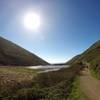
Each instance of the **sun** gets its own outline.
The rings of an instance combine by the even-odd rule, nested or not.
[[[32,30],[38,30],[40,26],[41,22],[39,14],[38,14],[34,12],[29,12],[25,14],[23,20],[24,18],[24,25],[27,29]]]

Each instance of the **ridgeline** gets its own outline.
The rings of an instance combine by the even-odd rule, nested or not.
[[[1,37],[0,38],[0,65],[5,65],[9,66],[7,65],[21,66],[25,66],[40,65],[45,65],[50,64],[48,63],[34,54],[17,45],[14,43],[12,43],[12,42]]]

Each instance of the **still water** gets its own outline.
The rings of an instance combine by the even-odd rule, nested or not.
[[[27,68],[34,69],[41,69],[40,73],[42,73],[52,71],[56,71],[61,69],[62,68],[68,68],[70,66],[68,65],[48,65],[44,66],[40,65],[41,66],[31,66]]]

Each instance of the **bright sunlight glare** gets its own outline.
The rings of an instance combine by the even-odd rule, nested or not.
[[[25,14],[24,17],[24,25],[27,29],[32,30],[38,30],[40,26],[41,23],[40,18],[40,17],[37,13],[33,12],[29,12]]]

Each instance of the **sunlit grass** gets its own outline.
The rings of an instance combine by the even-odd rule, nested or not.
[[[72,83],[72,86],[70,94],[67,100],[90,100],[83,92],[80,87],[80,78],[81,77],[77,76]]]
[[[0,96],[2,97],[6,97],[13,94],[14,93],[19,89],[31,86],[32,82],[33,82],[33,78],[37,75],[37,71],[36,70],[32,70],[27,68],[21,67],[0,67]]]
[[[73,79],[76,75],[80,69],[80,66],[76,65],[68,68],[64,68],[58,71],[43,73],[39,74],[38,71],[38,70],[29,69],[25,67],[1,67],[0,70],[0,96],[2,99],[11,100],[26,100],[24,99],[29,98],[29,100],[61,100],[61,99],[66,100],[67,96],[69,95],[70,85],[73,81],[72,81]]]

